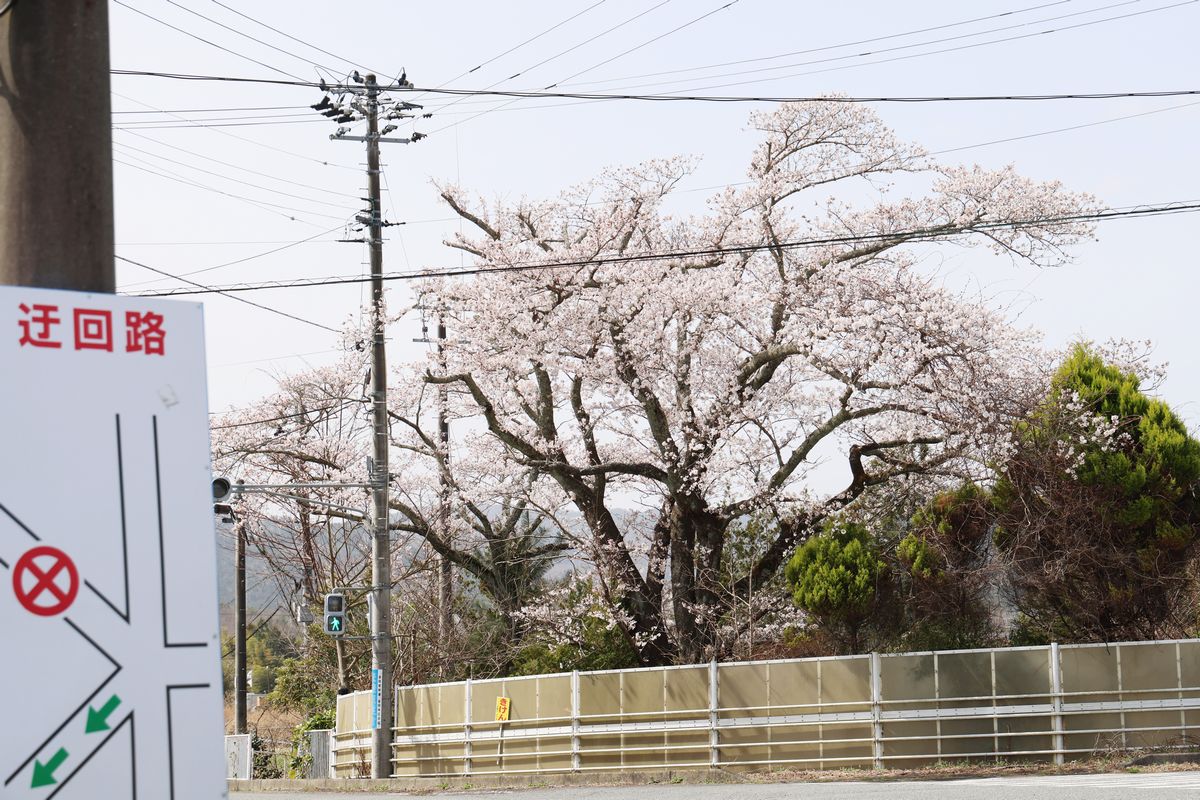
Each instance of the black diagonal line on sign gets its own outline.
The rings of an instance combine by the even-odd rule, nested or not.
[[[0,566],[5,567],[3,568],[8,569],[9,565],[4,559],[0,558]]]
[[[172,726],[171,693],[174,690],[205,689],[211,686],[207,683],[202,684],[192,684],[170,685],[166,686],[166,705],[168,757],[169,800],[175,800],[174,771],[173,736]]]
[[[160,458],[157,416],[152,417],[157,511],[160,564],[160,578],[162,617],[163,647],[167,648],[188,647],[207,647],[207,642],[174,643],[170,641],[168,633],[167,600],[167,587],[165,561],[165,540],[163,516],[162,489],[160,466]]]
[[[137,777],[136,754],[137,750],[134,711],[130,711],[131,765],[131,785],[132,789],[131,800],[137,800]]]
[[[46,798],[46,800],[52,800],[83,768],[128,722],[130,726],[131,736],[131,749],[135,749],[136,745],[133,739],[133,712],[131,711],[122,721],[107,734],[104,738],[80,763],[70,774],[66,776]],[[136,774],[134,774],[134,784],[133,797],[136,798]]]
[[[36,541],[40,542],[41,538],[36,534],[7,508],[0,502],[0,511],[10,518],[15,524],[23,530]]]
[[[122,666],[107,652],[68,618],[63,618],[66,623],[114,665],[114,670],[91,694],[87,696],[79,706],[67,716],[59,726],[40,744],[33,751],[4,782],[5,786],[9,785],[28,765],[75,717],[79,715],[116,676],[122,670]]]
[[[128,624],[130,623],[130,599],[128,557],[127,526],[123,464],[122,435],[120,414],[115,416],[118,493],[120,509],[124,583],[124,612],[120,609],[89,581],[85,580],[84,585]]]

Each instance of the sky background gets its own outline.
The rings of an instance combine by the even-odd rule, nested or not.
[[[836,92],[859,96],[1069,93],[1198,89],[1200,1],[1160,0],[815,3],[768,0],[589,0],[431,3],[198,0],[114,0],[110,5],[112,65],[117,69],[265,78],[341,79],[352,69],[394,78],[403,68],[417,87],[540,89],[802,96]],[[322,97],[310,88],[113,76],[117,254],[166,271],[212,285],[367,273],[365,245],[340,243],[365,191],[363,144],[328,140],[335,126],[306,107]],[[747,115],[770,104],[602,102],[452,98],[430,94],[418,100],[436,115],[395,132],[423,131],[430,137],[413,145],[384,145],[385,217],[406,224],[386,229],[385,271],[458,266],[464,257],[441,243],[458,228],[438,198],[432,181],[455,182],[488,198],[546,198],[609,167],[680,153],[703,158],[672,210],[698,213],[713,187],[743,180],[755,136],[746,130]],[[1148,338],[1170,371],[1160,393],[1195,427],[1200,420],[1200,355],[1192,329],[1199,281],[1194,243],[1197,214],[1100,223],[1098,240],[1075,248],[1073,265],[1041,271],[980,250],[944,249],[931,266],[964,291],[982,292],[1057,348],[1077,339]],[[1200,97],[873,106],[900,135],[928,147],[948,163],[1013,164],[1025,175],[1095,194],[1112,207],[1198,200]],[[210,405],[214,412],[244,406],[273,390],[277,376],[336,359],[337,335],[224,297],[207,295],[206,304]],[[358,315],[368,291],[364,285],[260,291],[239,296],[332,329]],[[414,313],[388,330],[393,364],[419,354],[420,318]],[[118,287],[133,293],[178,285],[144,269],[118,261]],[[402,281],[388,289],[393,309],[412,301]]]

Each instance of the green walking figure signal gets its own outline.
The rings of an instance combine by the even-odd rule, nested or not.
[[[346,604],[344,595],[339,593],[326,594],[324,601],[324,622],[323,629],[326,634],[335,635],[340,635],[344,633]]]

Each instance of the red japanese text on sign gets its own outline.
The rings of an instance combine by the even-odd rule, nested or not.
[[[133,312],[126,312],[127,352],[142,352],[148,355],[165,355],[165,338],[166,334],[163,325],[164,319],[161,315],[150,312],[143,313]]]
[[[74,314],[75,350],[92,349],[113,352],[112,312],[107,310],[76,308]]]
[[[21,332],[20,345],[47,348],[61,348],[62,343],[52,338],[52,329],[61,323],[61,318],[54,315],[58,312],[58,306],[39,304],[35,304],[31,306],[21,303],[18,309],[29,318],[19,320],[19,325]]]
[[[112,310],[89,308],[60,309],[59,305],[19,303],[18,308],[22,315],[18,320],[19,336],[18,344],[22,347],[60,349],[64,346],[58,329],[68,314],[72,321],[74,350],[96,350],[110,353],[117,349]],[[165,355],[166,330],[163,315],[157,313],[131,311],[125,313],[126,352],[150,355]]]

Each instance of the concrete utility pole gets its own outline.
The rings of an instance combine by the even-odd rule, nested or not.
[[[394,703],[394,683],[392,663],[390,539],[389,486],[390,482],[385,333],[382,229],[389,224],[382,219],[379,142],[410,143],[425,137],[417,132],[407,138],[385,138],[397,126],[389,124],[381,134],[379,124],[382,88],[372,73],[362,77],[356,71],[351,78],[357,84],[330,86],[328,91],[342,95],[335,103],[328,95],[311,107],[340,124],[363,118],[369,123],[365,136],[348,135],[348,129],[340,126],[330,139],[365,142],[367,150],[368,204],[367,216],[359,215],[356,220],[367,228],[372,281],[372,326],[371,399],[373,431],[372,508],[372,556],[371,615],[372,669],[379,674],[379,710],[377,726],[372,733],[372,755],[371,778],[384,778],[392,775],[391,751]],[[389,104],[387,118],[397,120],[413,117],[406,111],[420,107],[409,103]],[[394,88],[412,88],[402,75]],[[345,105],[340,102],[346,94],[356,98]]]
[[[445,649],[451,635],[453,622],[452,615],[453,587],[452,562],[445,556],[439,556],[439,640]],[[439,389],[439,434],[441,447],[449,460],[449,426],[446,406],[448,397],[447,387],[443,384]],[[450,519],[450,486],[444,471],[440,479],[441,486],[439,514],[443,528],[441,534],[449,539]],[[443,353],[447,333],[444,320],[439,316],[437,332],[439,361]],[[447,672],[450,651],[446,650],[441,671]]]
[[[247,648],[246,589],[246,546],[247,540],[244,519],[236,518],[235,523],[235,576],[236,580],[235,601],[235,669],[234,682],[235,704],[235,734],[247,734],[247,675],[246,652]]]
[[[390,777],[393,703],[392,651],[390,601],[391,590],[389,509],[388,494],[389,474],[388,457],[387,376],[385,338],[382,232],[378,121],[379,89],[374,75],[367,75],[367,145],[369,212],[369,243],[372,284],[372,323],[373,331],[371,381],[374,446],[373,504],[372,585],[371,625],[372,633],[372,668],[379,671],[380,699],[379,727],[373,731],[372,778]]]
[[[108,2],[47,2],[43,0],[0,0],[0,161],[0,284],[110,292],[115,289],[108,16]]]

